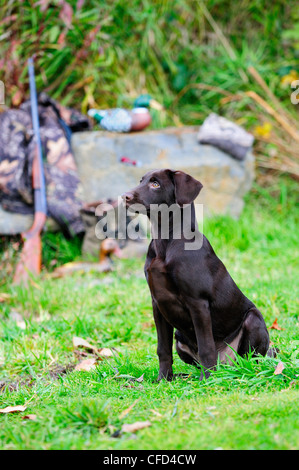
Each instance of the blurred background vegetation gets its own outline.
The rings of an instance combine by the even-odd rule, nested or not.
[[[229,0],[132,0],[128,2],[121,0],[1,0],[0,39],[0,79],[5,83],[6,105],[16,107],[29,96],[26,60],[32,53],[36,55],[36,71],[37,87],[61,103],[85,112],[90,108],[132,107],[135,99],[142,93],[148,93],[163,106],[162,110],[152,110],[153,120],[152,129],[172,125],[199,125],[213,111],[239,123],[256,136],[255,151],[261,178],[265,179],[274,174],[286,173],[295,178],[299,177],[298,159],[299,136],[297,124],[299,106],[291,103],[291,82],[299,78],[299,14],[297,1],[242,0],[237,2]]]

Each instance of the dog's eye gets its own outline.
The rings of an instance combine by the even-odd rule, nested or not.
[[[156,181],[154,181],[150,183],[150,186],[153,188],[160,188],[160,184]]]

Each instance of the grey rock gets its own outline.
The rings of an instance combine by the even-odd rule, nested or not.
[[[26,215],[13,213],[3,210],[0,204],[0,235],[16,235],[25,232],[30,229],[33,223],[33,215]],[[48,218],[44,230],[47,231],[54,232],[59,231],[59,226],[52,218]]]
[[[251,149],[254,141],[254,137],[240,126],[230,121],[229,120],[214,113],[211,113],[205,120],[200,128],[198,135],[198,141],[203,144],[209,144],[217,147],[227,153],[240,160],[243,160],[246,156],[247,152]]]
[[[169,128],[160,130],[139,132],[124,134],[102,131],[83,132],[72,134],[72,146],[84,190],[84,197],[86,202],[95,201],[106,197],[115,198],[138,184],[141,178],[147,171],[157,168],[167,168],[184,171],[202,182],[203,189],[195,202],[203,205],[203,215],[222,214],[227,214],[238,218],[244,205],[243,198],[251,187],[254,176],[254,155],[249,151],[243,161],[239,161],[215,147],[198,143],[198,127],[189,126],[178,128]],[[129,166],[120,162],[121,157],[127,157],[138,162],[138,166]]]
[[[2,209],[0,204],[0,234],[7,235],[13,235],[21,233],[27,230],[31,227],[33,221],[33,217],[31,215],[27,215],[17,214],[6,211]]]

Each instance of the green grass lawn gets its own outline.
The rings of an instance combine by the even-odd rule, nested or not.
[[[240,358],[232,365],[220,365],[207,381],[199,381],[200,371],[185,364],[174,353],[174,371],[187,374],[185,378],[177,378],[172,382],[157,382],[158,364],[156,353],[156,334],[152,316],[150,295],[143,273],[143,260],[116,260],[113,272],[106,274],[78,274],[59,279],[38,279],[27,289],[11,286],[10,257],[14,251],[12,245],[0,253],[1,270],[0,305],[0,407],[26,405],[26,411],[0,415],[0,435],[1,449],[201,449],[299,449],[298,390],[299,362],[298,307],[298,216],[294,183],[284,179],[267,190],[256,187],[247,198],[245,208],[239,221],[226,217],[217,217],[204,221],[204,232],[239,286],[264,314],[273,344],[281,350],[277,358]],[[60,235],[45,235],[43,241],[46,266],[43,275],[51,268],[51,261],[65,262],[80,254],[78,242],[64,241]],[[73,336],[81,337],[96,347],[115,348],[118,353],[115,357],[97,362],[95,370],[78,372],[73,366],[93,355],[88,350],[73,347]],[[123,425],[147,421],[150,425],[133,433],[122,431]],[[274,374],[280,361],[285,365],[281,373]],[[35,420],[23,419],[25,415],[35,415]],[[270,328],[277,318],[278,329]]]

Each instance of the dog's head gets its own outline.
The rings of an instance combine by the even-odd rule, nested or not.
[[[160,170],[154,170],[145,174],[141,180],[139,185],[133,189],[123,194],[122,197],[127,207],[133,204],[141,204],[148,210],[151,204],[166,204],[169,206],[176,203],[181,207],[185,204],[189,204],[193,202],[198,195],[203,186],[200,182],[189,175],[181,171],[176,171],[168,169],[162,169]]]

